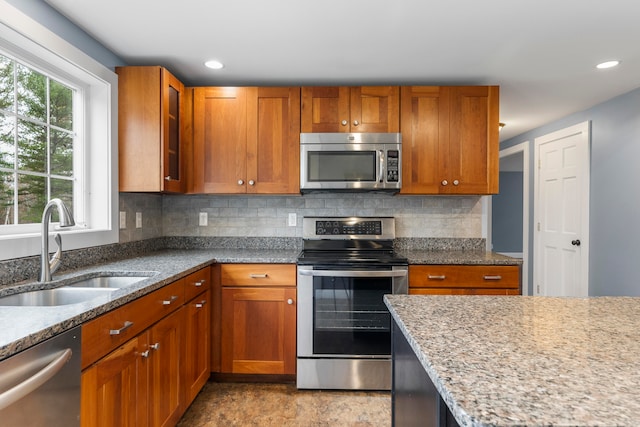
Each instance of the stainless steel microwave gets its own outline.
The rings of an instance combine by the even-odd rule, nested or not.
[[[302,133],[300,139],[300,186],[301,192],[324,191],[380,191],[397,192],[401,189],[402,166],[401,133]]]

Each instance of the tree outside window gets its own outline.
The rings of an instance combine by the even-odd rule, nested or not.
[[[50,198],[61,198],[69,208],[73,210],[73,152],[74,136],[73,107],[74,89],[9,57],[0,54],[0,225],[39,223],[44,207]]]

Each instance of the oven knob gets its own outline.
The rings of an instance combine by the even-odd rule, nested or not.
[[[339,234],[339,230],[338,228],[334,228],[332,232],[332,234],[337,235]]]

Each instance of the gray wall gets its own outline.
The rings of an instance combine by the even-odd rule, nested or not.
[[[637,189],[640,182],[640,168],[638,164],[640,157],[640,88],[613,99],[503,142],[501,150],[525,141],[531,141],[530,166],[531,175],[530,202],[530,218],[533,218],[534,186],[533,174],[534,168],[534,138],[586,121],[591,121],[591,176],[590,199],[590,227],[589,294],[595,296],[612,295],[640,296],[640,281],[637,268],[640,257],[638,247],[640,240],[640,194]],[[530,224],[530,262],[533,267],[533,222]],[[531,267],[530,288],[533,284]]]
[[[492,228],[492,240],[493,250],[499,252],[523,252],[523,242],[522,235],[523,221],[523,208],[522,204],[523,194],[523,172],[500,172],[500,187],[499,194],[492,196]]]

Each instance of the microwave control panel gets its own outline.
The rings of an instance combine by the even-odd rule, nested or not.
[[[386,180],[388,182],[399,182],[399,150],[387,150],[387,157]]]

